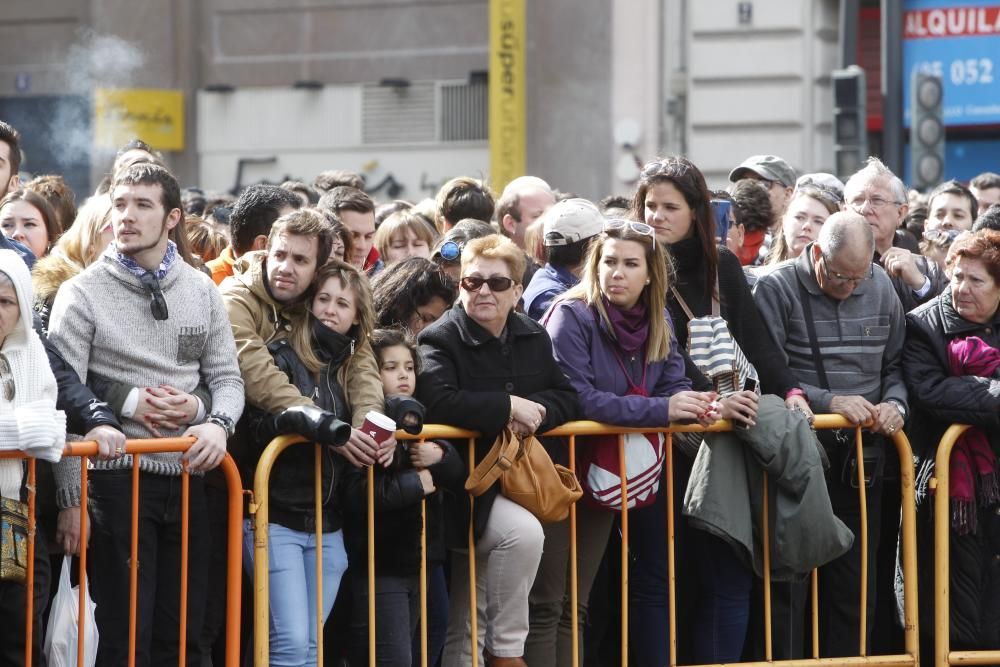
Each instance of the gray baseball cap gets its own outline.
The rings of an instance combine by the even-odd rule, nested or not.
[[[752,172],[760,177],[773,182],[779,182],[786,187],[794,187],[797,179],[796,171],[782,158],[772,155],[754,155],[745,160],[729,173],[729,181],[734,182],[747,176],[747,172]]]

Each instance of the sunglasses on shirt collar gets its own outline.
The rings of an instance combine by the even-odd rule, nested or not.
[[[150,272],[146,272],[139,277],[141,283],[151,296],[150,306],[151,312],[155,320],[160,321],[167,320],[169,316],[167,303],[163,294],[158,280],[154,274]]]

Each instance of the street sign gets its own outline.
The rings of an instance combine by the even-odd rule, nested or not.
[[[1000,0],[904,0],[903,58],[904,62],[903,100],[911,99],[911,87],[915,71],[940,77],[944,87],[943,113],[945,126],[1000,124]],[[909,126],[911,122],[910,109],[904,108],[904,125]]]

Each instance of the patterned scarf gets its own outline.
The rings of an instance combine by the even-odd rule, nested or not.
[[[132,257],[121,253],[116,249],[115,242],[108,245],[105,254],[113,259],[138,278],[147,273],[147,270],[139,265]],[[163,280],[178,259],[177,245],[171,240],[168,240],[167,247],[163,258],[157,270],[153,272],[158,280]]]

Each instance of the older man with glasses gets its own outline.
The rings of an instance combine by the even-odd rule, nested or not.
[[[816,413],[838,413],[854,424],[872,423],[864,432],[863,456],[868,505],[868,641],[871,635],[875,598],[875,557],[879,545],[882,474],[886,453],[884,438],[902,429],[907,411],[907,396],[900,365],[905,328],[904,312],[887,273],[872,262],[876,242],[873,227],[863,216],[849,211],[832,214],[825,222],[817,241],[808,245],[798,259],[783,264],[757,281],[753,294],[763,320]],[[820,636],[822,658],[857,654],[859,642],[861,560],[859,538],[851,551],[820,569],[820,601],[825,611]],[[853,429],[817,433],[832,463],[826,478],[834,511],[858,537],[860,533],[860,509]],[[806,592],[803,584],[777,584],[774,589],[775,659],[801,658]]]
[[[874,261],[883,267],[888,274],[906,312],[938,295],[947,286],[947,279],[935,262],[919,255],[916,241],[900,228],[908,210],[906,189],[901,180],[878,159],[871,156],[863,168],[850,177],[844,188],[846,208],[864,217],[871,226],[875,241]]]

